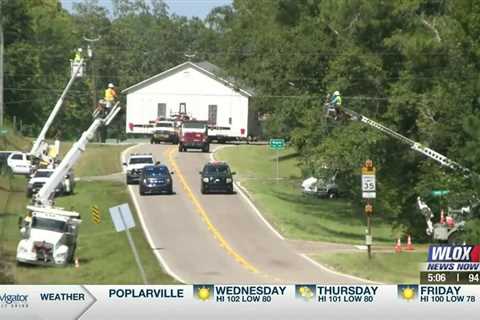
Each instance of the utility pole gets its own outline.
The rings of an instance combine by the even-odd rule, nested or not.
[[[3,31],[3,27],[1,1],[0,2],[0,128],[3,128],[4,120],[4,109],[3,82],[4,72],[3,70],[4,42]]]
[[[100,40],[101,36],[96,37],[98,38],[91,39],[84,36],[83,39],[89,43],[87,50],[87,53],[90,60],[92,71],[92,94],[93,110],[97,109],[96,108],[97,103],[96,90],[96,74],[95,65],[94,52],[93,54],[94,48],[94,43]]]
[[[99,36],[95,38],[88,38],[84,36],[83,39],[89,43],[88,47],[87,48],[87,53],[90,60],[92,77],[92,103],[93,111],[96,110],[97,105],[96,86],[96,73],[95,64],[94,47],[94,43],[100,40],[102,36]],[[105,127],[101,128],[97,134],[97,141],[101,141],[103,140],[103,136],[106,129]]]

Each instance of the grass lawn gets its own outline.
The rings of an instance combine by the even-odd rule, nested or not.
[[[75,175],[78,177],[85,176],[96,176],[113,174],[122,171],[122,167],[120,161],[121,152],[129,146],[121,145],[117,146],[111,145],[89,144],[87,147],[85,152],[82,156],[78,163],[74,168]]]
[[[361,253],[329,253],[313,256],[315,260],[332,269],[366,279],[386,283],[419,283],[419,264],[427,262],[427,252],[413,252],[391,253],[374,253],[371,260],[368,259],[366,252]]]
[[[27,137],[24,137],[15,133],[11,128],[7,128],[7,134],[3,135],[0,136],[0,149],[3,150],[13,151],[18,150],[22,150],[24,151],[31,148],[32,144],[32,139]]]
[[[62,207],[80,212],[83,220],[81,225],[76,255],[80,257],[80,268],[75,268],[71,266],[65,268],[20,266],[14,268],[16,246],[20,237],[17,226],[19,214],[24,213],[27,200],[24,193],[10,193],[9,199],[0,215],[0,241],[4,253],[1,259],[6,259],[10,264],[9,274],[12,281],[21,284],[107,284],[141,284],[142,281],[125,233],[117,233],[114,228],[107,208],[130,201],[124,184],[111,182],[78,182],[75,195],[57,198],[57,205]],[[175,281],[163,272],[148,245],[138,220],[136,220],[136,227],[131,232],[146,272],[149,283],[158,284],[171,284]],[[92,205],[97,205],[100,209],[103,221],[97,226],[91,221],[90,210]],[[135,207],[130,203],[130,207],[133,213]],[[3,194],[0,198],[7,196]]]
[[[249,192],[257,206],[278,231],[288,238],[298,239],[360,244],[364,243],[366,220],[363,213],[354,211],[347,199],[322,199],[303,195],[300,186],[303,179],[293,150],[287,149],[280,152],[279,171],[281,180],[275,182],[275,151],[270,150],[268,146],[262,145],[240,145],[221,149],[216,154],[217,159],[227,161],[238,174],[237,178]],[[393,243],[395,236],[390,225],[375,217],[373,217],[373,235],[375,243]]]

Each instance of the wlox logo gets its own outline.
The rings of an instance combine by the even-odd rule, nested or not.
[[[28,307],[28,295],[18,294],[12,294],[2,293],[4,294],[0,294],[0,307],[9,307],[20,308],[24,308]]]
[[[428,253],[428,262],[480,262],[480,245],[430,245]]]

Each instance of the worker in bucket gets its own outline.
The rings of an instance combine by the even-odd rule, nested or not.
[[[338,117],[339,116],[341,111],[342,99],[339,91],[335,91],[332,96],[331,98],[330,105],[334,108],[335,108],[336,113],[336,117]]]
[[[75,53],[74,62],[80,62],[82,58],[82,48],[78,48]]]
[[[115,87],[113,83],[110,83],[109,82],[108,87],[105,91],[105,96],[104,98],[107,110],[110,110],[118,97],[116,91],[115,92]]]

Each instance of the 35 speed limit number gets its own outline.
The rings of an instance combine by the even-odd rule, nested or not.
[[[362,175],[362,186],[363,198],[375,198],[376,194],[376,186],[375,175],[364,175],[366,174]]]
[[[375,181],[375,176],[373,175],[363,175],[362,178],[362,191],[367,192],[374,192],[376,188],[374,187],[376,186]]]

